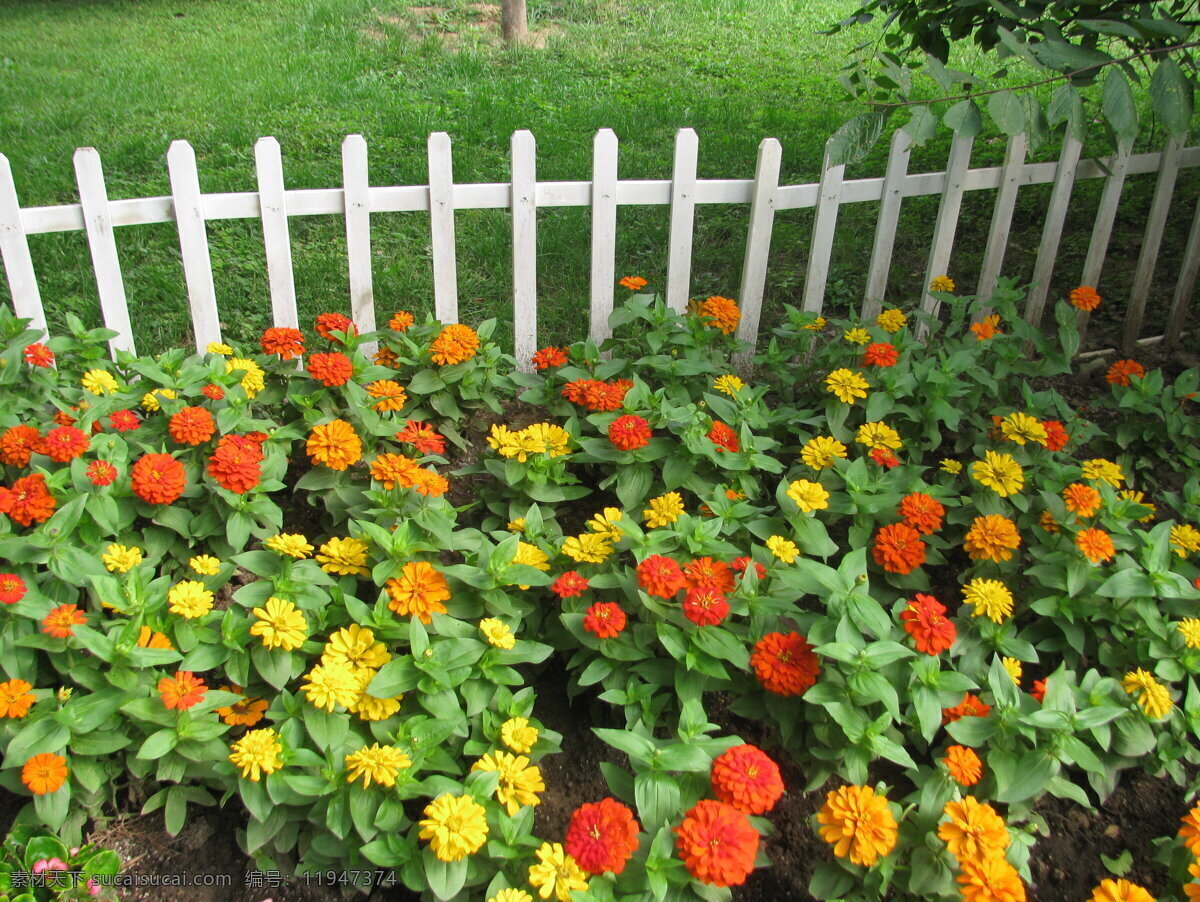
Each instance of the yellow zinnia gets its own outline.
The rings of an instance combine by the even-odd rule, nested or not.
[[[649,528],[659,528],[674,523],[686,511],[679,492],[669,492],[647,502],[650,508],[643,511],[646,524]]]
[[[384,787],[391,787],[395,785],[396,777],[400,770],[411,767],[412,761],[407,754],[393,746],[374,743],[344,757],[344,761],[347,768],[347,783],[353,783],[362,778],[364,789],[369,789],[372,782]]]
[[[792,541],[777,535],[770,536],[765,544],[768,550],[778,559],[787,564],[793,563],[799,554],[799,548]]]
[[[1161,719],[1170,714],[1174,706],[1167,687],[1155,679],[1151,673],[1140,667],[1133,671],[1127,672],[1122,681],[1122,686],[1128,694],[1133,695],[1147,716],[1152,719]]]
[[[263,646],[269,649],[280,648],[289,652],[301,647],[307,637],[308,624],[304,615],[292,602],[272,596],[267,599],[264,607],[256,607],[251,611],[257,620],[250,626],[249,634],[261,637]]]
[[[787,492],[787,496],[796,503],[801,512],[808,513],[828,508],[829,494],[823,486],[817,483],[806,480],[798,480],[791,483]]]
[[[309,544],[305,536],[301,534],[280,534],[264,541],[264,547],[283,555],[299,559],[304,559],[311,555],[314,549],[313,545]]]
[[[572,536],[565,539],[562,548],[562,553],[578,563],[602,563],[614,550],[609,536],[604,534],[590,533],[585,533],[578,536]]]
[[[805,443],[801,450],[801,460],[808,466],[817,471],[833,466],[835,460],[847,458],[847,450],[845,445],[831,436],[816,436]]]
[[[856,398],[866,398],[870,386],[861,374],[845,368],[840,368],[830,373],[825,379],[826,389],[844,403],[853,404]]]
[[[107,570],[114,572],[125,573],[143,561],[142,551],[136,547],[125,546],[113,543],[108,546],[105,553],[100,556]]]
[[[865,423],[857,429],[855,442],[864,445],[871,450],[882,449],[896,450],[901,448],[903,443],[898,433],[893,428],[882,422],[873,421]]]
[[[1007,497],[1020,491],[1024,483],[1023,469],[1011,455],[989,451],[985,451],[985,460],[973,463],[971,473],[972,477],[983,486],[990,488],[1001,497]]]
[[[119,384],[112,374],[102,369],[91,369],[81,378],[81,384],[84,389],[95,395],[113,394],[119,390]]]
[[[549,899],[552,894],[560,902],[570,902],[572,891],[587,891],[589,883],[587,875],[580,867],[573,857],[565,852],[562,844],[545,842],[536,852],[539,863],[530,867],[528,880],[531,886],[539,889],[539,896],[543,899]]]
[[[242,770],[242,778],[249,779],[253,782],[259,782],[263,774],[270,775],[282,767],[282,746],[275,731],[269,728],[248,731],[244,736],[232,745],[229,760]]]
[[[214,596],[212,592],[207,590],[202,582],[191,580],[185,580],[172,587],[168,593],[169,611],[187,619],[194,619],[205,616],[211,611],[214,601]]]
[[[366,566],[368,546],[366,542],[353,538],[335,538],[323,544],[316,555],[316,560],[321,564],[321,568],[324,572],[340,575],[368,576],[370,572]]]
[[[439,860],[447,862],[459,861],[481,848],[486,840],[488,833],[486,810],[469,795],[455,796],[447,793],[437,797],[424,809],[425,819],[419,821],[419,838],[429,841],[431,849]]]
[[[490,645],[501,649],[510,650],[515,646],[515,636],[507,625],[497,618],[486,618],[479,623],[479,628]]]
[[[964,603],[973,605],[972,616],[986,616],[994,622],[1001,623],[1013,613],[1013,596],[1005,584],[997,580],[975,578],[963,588]]]

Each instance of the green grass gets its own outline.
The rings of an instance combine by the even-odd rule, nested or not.
[[[20,0],[1,4],[0,151],[9,157],[24,207],[76,201],[71,155],[77,146],[95,146],[103,158],[110,199],[170,193],[164,155],[171,139],[187,139],[196,148],[203,191],[255,190],[252,144],[262,134],[280,138],[288,188],[339,186],[341,138],[359,132],[369,141],[372,184],[422,184],[426,181],[425,142],[430,131],[448,131],[455,143],[455,179],[460,182],[507,181],[509,135],[526,127],[538,138],[538,179],[589,179],[594,131],[611,126],[621,139],[621,178],[668,178],[675,130],[689,125],[700,133],[700,178],[747,178],[753,174],[757,145],[767,135],[782,140],[784,183],[815,180],[825,138],[856,110],[833,80],[860,33],[823,37],[815,32],[855,6],[854,0],[530,0],[531,28],[544,30],[544,48],[506,50],[475,4],[452,0],[415,9],[398,0]],[[121,228],[117,236],[139,349],[152,351],[190,342],[186,295],[173,225]],[[556,209],[539,213],[539,317],[542,344],[582,337],[588,290],[589,234],[587,209]],[[227,339],[250,343],[268,322],[269,304],[260,226],[251,220],[209,223],[219,306]],[[501,210],[457,213],[460,307],[466,322],[508,314],[511,278],[508,216]],[[383,318],[394,308],[432,310],[428,222],[424,213],[373,216],[375,296]],[[339,217],[303,217],[290,220],[302,325],[323,309],[348,310],[344,233]],[[60,328],[67,310],[99,322],[94,279],[82,232],[33,236],[31,246],[51,324]],[[692,292],[737,295],[748,209],[704,206],[698,210]],[[668,214],[666,207],[620,208],[617,275],[639,273],[663,285]],[[767,290],[767,317],[801,294],[812,212],[798,210],[778,216]],[[833,303],[857,303],[865,276],[875,205],[844,208],[828,295]],[[936,198],[908,201],[890,296],[900,300],[916,295]],[[970,282],[990,210],[990,195],[969,199],[963,259]],[[944,168],[945,140],[915,152],[912,170]],[[1021,204],[1036,234],[1040,189],[1025,190]],[[1002,142],[981,142],[972,163],[1001,156]],[[850,175],[881,172],[882,148]],[[1014,267],[1032,266],[1017,252]]]

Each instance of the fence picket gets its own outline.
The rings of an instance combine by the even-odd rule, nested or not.
[[[600,129],[595,136],[593,143],[593,176],[591,192],[591,261],[589,335],[598,345],[610,336],[609,318],[614,306],[617,214],[618,138],[612,129]]]
[[[172,141],[167,153],[167,160],[175,217],[180,243],[181,257],[192,317],[194,339],[197,351],[202,353],[210,342],[221,343],[222,339],[209,247],[195,153],[188,141]]]
[[[536,247],[536,142],[531,131],[521,130],[514,133],[511,140],[514,320],[514,353],[519,371],[532,372],[531,358],[537,349]]]
[[[1162,238],[1179,167],[1182,142],[1172,137],[1168,139],[1151,204],[1139,257],[1130,291],[1130,298],[1123,336],[1122,347],[1126,354],[1133,354],[1143,324],[1145,308],[1149,295],[1156,261]]]
[[[280,144],[274,137],[262,137],[256,143],[254,148],[259,199],[259,208],[263,231],[274,327],[299,327],[285,195]]]
[[[118,333],[108,343],[114,357],[118,349],[136,353],[121,270],[115,240],[100,156],[94,148],[86,147],[77,150],[73,159],[79,190],[85,228],[95,274],[103,321],[106,327]]]
[[[897,129],[892,136],[883,183],[881,200],[861,315],[863,322],[876,317],[880,311],[885,295],[903,196],[903,184],[907,174],[911,148],[911,137],[902,129]]]
[[[47,324],[25,231],[22,224],[21,211],[8,159],[0,153],[0,258],[4,265],[17,318],[30,319],[30,328],[47,332]]]
[[[1080,285],[1097,288],[1111,235],[1130,159],[1131,145],[1120,141],[1117,151],[1108,161],[1109,174],[1106,178],[1094,222],[1092,234],[1080,279]],[[1081,310],[1077,320],[1081,348],[1086,334],[1090,313]]]
[[[803,311],[819,313],[822,309],[839,209],[845,169],[844,165],[830,166],[830,149],[827,141],[822,162],[822,173],[815,212],[812,238],[810,247],[803,299]]]
[[[1193,290],[1200,270],[1200,199],[1198,199],[1185,251],[1181,265],[1179,278],[1174,292],[1164,339],[1168,345],[1176,343],[1181,336]]]
[[[369,186],[369,165],[367,144],[363,136],[355,134],[346,136],[342,144],[342,160],[344,203],[349,285],[352,318],[362,332],[372,332],[377,328],[373,289]],[[363,344],[364,353],[370,358],[377,350],[377,343],[371,342]]]
[[[936,276],[948,274],[965,185],[965,179],[974,139],[960,134],[954,134],[948,158],[945,182],[942,193],[926,268],[921,309],[936,317],[940,309],[940,303],[929,291],[929,285]],[[916,330],[918,337],[923,337],[927,330],[921,323]]]
[[[751,203],[746,250],[738,299],[742,314],[736,335],[739,339],[754,344],[758,334],[775,213],[775,204],[782,158],[782,147],[776,139],[768,138],[760,143],[756,167],[753,197]],[[749,368],[751,353],[746,351],[735,358],[735,365],[744,369]]]
[[[442,323],[458,323],[458,300],[452,150],[450,136],[444,132],[435,132],[429,136],[427,148],[429,179],[429,199],[435,316]]]
[[[670,219],[668,247],[667,281],[665,295],[667,306],[678,312],[685,310],[689,299],[690,287],[690,274],[694,228],[698,155],[698,137],[692,128],[683,128],[676,133],[673,170],[670,194]]]
[[[1040,325],[1050,287],[1050,283],[1073,188],[1082,146],[1078,138],[1068,129],[1062,145],[1058,167],[1048,203],[1046,217],[1032,276],[1032,282],[1026,303],[1024,318],[1033,325]]]
[[[995,288],[1002,268],[1018,191],[1027,151],[1027,137],[1023,132],[1008,138],[1000,185],[998,189],[976,291],[979,297],[990,298]]]

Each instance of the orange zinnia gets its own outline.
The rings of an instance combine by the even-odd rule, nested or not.
[[[1117,361],[1111,365],[1104,378],[1108,383],[1125,387],[1131,386],[1131,377],[1144,377],[1145,369],[1141,364],[1133,360],[1127,359]]]
[[[874,561],[886,571],[901,574],[907,574],[925,562],[925,544],[916,530],[905,523],[897,523],[884,526],[876,537],[872,551]]]
[[[1181,820],[1182,826],[1179,831],[1178,835],[1192,854],[1200,859],[1200,805],[1196,805]]]
[[[139,497],[152,504],[169,504],[178,499],[183,493],[186,482],[186,473],[181,462],[167,454],[151,453],[143,456],[133,466],[131,472],[133,492]]]
[[[1102,500],[1098,491],[1094,488],[1085,484],[1075,483],[1065,488],[1061,494],[1067,510],[1077,515],[1079,519],[1091,517],[1099,510]]]
[[[623,610],[616,602],[598,602],[591,605],[584,614],[583,625],[585,630],[601,639],[614,638],[623,631],[627,623],[627,616]]]
[[[327,387],[335,387],[343,385],[350,381],[353,375],[353,364],[350,358],[339,352],[313,354],[309,359],[306,369],[311,376]]]
[[[987,515],[975,518],[964,542],[964,549],[972,560],[986,560],[1001,563],[1012,559],[1014,550],[1019,547],[1021,541],[1015,524],[1006,517],[999,515]]]
[[[950,708],[943,709],[942,723],[944,725],[967,716],[987,717],[992,707],[982,702],[977,696],[965,692],[962,702]]]
[[[710,587],[726,593],[732,591],[736,584],[734,575],[727,564],[706,556],[692,561],[683,568],[683,572],[689,586],[694,587]]]
[[[395,331],[404,332],[414,324],[415,320],[413,314],[407,311],[399,310],[389,320],[388,327]]]
[[[716,328],[726,335],[731,334],[736,330],[740,320],[740,312],[736,302],[730,299],[718,296],[713,296],[708,298],[700,304],[698,310],[702,320],[708,325]]]
[[[615,411],[622,406],[626,394],[633,384],[630,380],[620,379],[609,382],[587,379],[580,379],[567,383],[561,390],[562,396],[572,403],[581,405],[595,412]]]
[[[621,279],[618,284],[632,291],[636,291],[646,286],[648,283],[645,278],[638,276],[626,276]]]
[[[1087,902],[1156,902],[1155,898],[1143,887],[1123,878],[1115,880],[1111,878],[1105,878],[1093,890]]]
[[[997,856],[980,860],[968,860],[960,863],[961,871],[956,881],[961,885],[962,902],[1026,902],[1026,891],[1015,868],[1002,857]]]
[[[535,368],[540,371],[550,368],[564,366],[568,361],[568,348],[549,346],[540,350],[533,355],[531,361]]]
[[[59,755],[51,753],[39,753],[27,760],[22,769],[21,778],[24,785],[34,794],[41,795],[56,792],[66,781],[68,774],[66,759]]]
[[[970,748],[958,745],[952,745],[946,749],[946,755],[942,760],[950,776],[958,783],[963,786],[971,786],[977,783],[982,777],[982,762],[974,750]]]
[[[216,429],[215,421],[209,411],[200,407],[191,406],[183,408],[171,417],[168,426],[168,430],[173,439],[180,444],[193,445],[199,445],[211,438]]]
[[[0,437],[0,463],[16,467],[24,467],[29,464],[31,457],[41,438],[40,433],[36,428],[26,425],[15,425],[7,429]]]
[[[118,471],[112,464],[105,461],[97,460],[90,463],[86,469],[85,473],[91,483],[99,487],[104,487],[112,484],[118,476]]]
[[[714,792],[718,799],[749,815],[761,815],[771,810],[782,796],[785,789],[778,766],[768,755],[754,745],[744,744],[727,749],[713,760],[710,777]]]
[[[329,341],[334,342],[341,341],[333,333],[337,331],[345,333],[348,337],[359,334],[357,328],[350,318],[342,314],[326,312],[317,316],[314,326],[319,335]]]
[[[888,806],[886,797],[878,794],[870,786],[843,786],[828,793],[825,804],[817,815],[822,839],[833,846],[835,857],[848,858],[854,864],[866,867],[872,867],[880,856],[887,855],[895,846],[898,835],[898,825]]]
[[[413,475],[413,487],[416,492],[423,495],[433,497],[439,497],[445,494],[449,487],[447,479],[429,468],[418,468]]]
[[[754,646],[749,661],[757,679],[764,689],[778,695],[787,696],[802,695],[816,682],[820,672],[819,660],[805,636],[793,631],[787,634],[775,632],[766,634]]]
[[[372,479],[382,484],[385,489],[390,490],[398,485],[404,488],[412,487],[414,483],[414,475],[419,468],[416,461],[403,455],[391,453],[384,453],[377,456],[371,464],[370,471]]]
[[[599,802],[582,804],[572,815],[564,843],[567,853],[573,857],[582,869],[592,874],[610,872],[620,875],[638,846],[639,825],[628,807],[611,798],[605,798]]]
[[[261,720],[270,704],[265,699],[245,697],[242,687],[235,684],[221,688],[225,691],[234,692],[243,696],[240,700],[226,707],[217,708],[216,713],[226,725],[253,727]]]
[[[210,457],[207,471],[221,487],[238,494],[243,494],[259,484],[261,477],[261,463],[263,456],[260,445],[248,437],[227,435],[220,440],[214,454]]]
[[[445,450],[445,438],[425,422],[412,420],[406,420],[404,428],[395,434],[396,440],[413,445],[418,451],[424,454],[443,454]]]
[[[284,361],[290,360],[304,353],[303,334],[299,329],[284,327],[275,327],[266,329],[261,337],[260,342],[263,352],[267,354],[276,354]]]
[[[686,579],[678,563],[667,557],[660,555],[651,555],[638,565],[636,571],[639,586],[650,595],[670,600],[680,589],[686,588]]]
[[[15,604],[23,598],[27,592],[27,587],[23,579],[15,573],[0,573],[0,603],[7,604]]]
[[[742,884],[753,869],[759,846],[759,835],[745,814],[731,806],[719,801],[702,800],[687,812],[682,823],[674,829],[678,851],[690,875],[700,882],[721,887]]]
[[[634,415],[624,415],[614,420],[608,427],[608,435],[611,443],[620,450],[631,451],[645,447],[650,441],[652,434],[649,424],[644,418]]]
[[[403,564],[401,575],[387,580],[386,589],[390,599],[388,607],[398,615],[417,617],[424,625],[431,622],[433,613],[446,613],[447,609],[443,603],[452,597],[445,576],[423,560]]]
[[[335,419],[326,424],[314,426],[306,444],[307,453],[314,462],[339,471],[345,470],[361,458],[362,444],[350,423],[340,419]]]
[[[1097,308],[1101,302],[1101,298],[1094,288],[1089,286],[1080,286],[1071,290],[1069,294],[1069,300],[1072,305],[1078,309],[1085,311],[1091,311]]]
[[[452,324],[444,327],[430,345],[431,361],[440,366],[458,364],[470,359],[477,353],[480,343],[477,333],[468,326],[460,324]]]
[[[165,707],[169,709],[186,710],[201,702],[207,693],[207,686],[202,678],[196,677],[193,672],[182,671],[176,673],[174,677],[164,677],[159,680],[157,687]]]
[[[717,447],[736,454],[740,449],[740,441],[737,433],[725,423],[715,420],[711,429],[707,436]]]
[[[56,462],[68,462],[84,454],[89,448],[89,438],[84,432],[70,425],[56,427],[40,439],[37,450]]]
[[[980,342],[1004,333],[998,327],[1000,322],[1000,318],[998,314],[993,314],[986,317],[979,322],[972,324],[970,328]]]
[[[32,685],[23,679],[11,679],[0,684],[0,718],[8,718],[17,719],[25,717],[31,705],[36,701],[36,697],[32,692]]]
[[[42,632],[56,638],[68,638],[74,635],[74,626],[86,623],[86,615],[74,604],[62,604],[50,611],[42,621]]]
[[[24,358],[29,365],[37,367],[51,367],[54,363],[54,354],[47,346],[41,343],[32,343],[24,348]]]
[[[0,487],[0,513],[5,514],[21,526],[28,526],[35,522],[42,523],[50,517],[56,505],[56,501],[46,487],[44,474],[36,473],[17,479],[10,488]]]
[[[1046,430],[1047,438],[1045,446],[1049,451],[1059,451],[1063,449],[1069,440],[1070,436],[1066,431],[1062,423],[1055,420],[1042,421],[1042,426]]]
[[[378,380],[366,385],[366,391],[371,397],[376,399],[374,406],[375,410],[382,412],[402,410],[407,401],[407,395],[404,388],[392,380]]]
[[[893,344],[885,342],[869,344],[865,350],[862,359],[862,366],[872,365],[882,367],[893,367],[898,361],[898,351]]]
[[[981,803],[973,796],[967,796],[960,801],[948,801],[944,808],[944,814],[949,819],[938,826],[938,837],[946,843],[948,849],[960,862],[980,860],[991,857],[1001,856],[1010,843],[1010,836],[1004,822],[989,804]]]
[[[941,529],[945,510],[944,506],[928,494],[914,492],[907,495],[901,500],[898,511],[904,523],[925,535],[930,535]]]
[[[904,629],[913,637],[917,650],[925,654],[936,655],[952,647],[957,635],[955,624],[944,616],[948,609],[932,596],[917,592],[914,597],[900,614]]]
[[[1110,534],[1098,528],[1087,528],[1078,533],[1075,538],[1076,544],[1080,551],[1093,563],[1101,563],[1112,559],[1115,555],[1115,550]]]
[[[137,429],[140,425],[140,421],[137,415],[131,410],[119,410],[109,415],[108,420],[111,427],[116,431],[121,433]]]

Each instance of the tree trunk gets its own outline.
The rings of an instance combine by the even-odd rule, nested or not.
[[[522,44],[527,40],[528,32],[526,6],[526,0],[502,0],[502,17],[501,28],[503,40],[507,45]]]

